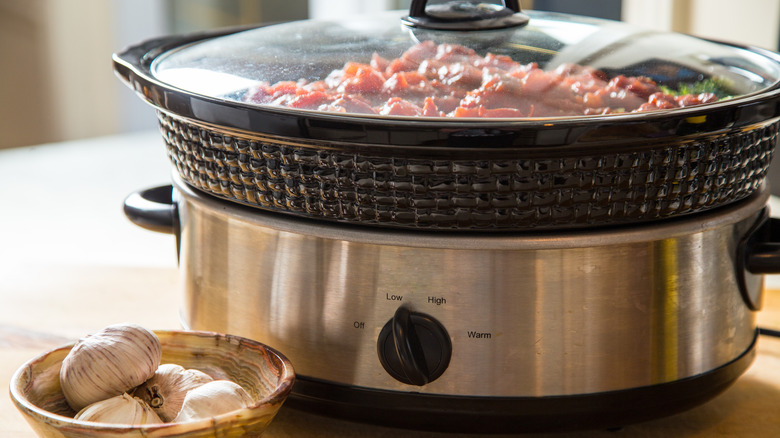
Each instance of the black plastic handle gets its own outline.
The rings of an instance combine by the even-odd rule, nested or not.
[[[426,10],[428,0],[412,0],[410,7],[410,17],[427,17]],[[521,12],[520,5],[518,0],[506,0],[503,2],[505,8],[511,10],[515,12]],[[460,4],[465,2],[451,2],[449,4],[456,3]]]
[[[178,209],[176,204],[173,200],[173,189],[172,185],[164,185],[134,192],[127,197],[124,202],[124,213],[129,220],[140,227],[153,231],[162,233],[178,235],[179,227],[179,222]]]
[[[408,306],[404,305],[398,308],[395,313],[392,320],[393,334],[396,350],[398,354],[403,371],[411,384],[419,386],[426,385],[429,381],[429,373],[424,353],[418,336],[415,332],[415,328],[412,319],[412,311]]]
[[[758,227],[748,239],[746,243],[745,254],[745,266],[748,271],[755,274],[780,274],[780,219],[774,218],[768,218]]]
[[[527,15],[521,13],[520,5],[518,0],[503,0],[503,7],[497,4],[474,1],[456,0],[428,6],[428,0],[412,0],[409,15],[401,20],[409,27],[439,30],[464,31],[492,30],[522,26],[528,23],[529,19]]]
[[[763,274],[780,274],[780,219],[770,217],[768,208],[764,208],[761,212],[759,217],[737,246],[736,273],[741,295],[749,309],[756,311],[761,310],[763,298]]]

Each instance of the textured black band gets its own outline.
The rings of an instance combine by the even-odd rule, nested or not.
[[[172,163],[184,181],[208,193],[263,209],[328,220],[399,228],[501,231],[585,227],[654,221],[704,211],[746,198],[764,183],[776,140],[780,122],[773,120],[753,127],[637,147],[585,149],[553,154],[525,153],[523,148],[494,152],[490,149],[449,153],[439,150],[426,156],[403,148],[382,148],[294,139],[282,139],[225,131],[159,111],[159,121]]]

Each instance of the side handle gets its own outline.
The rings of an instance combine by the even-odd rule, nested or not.
[[[780,274],[780,219],[774,218],[767,218],[758,228],[748,240],[745,257],[745,266],[748,271],[755,274]]]
[[[137,226],[153,231],[162,233],[178,235],[179,229],[179,220],[177,204],[173,200],[173,185],[164,185],[134,192],[127,196],[124,202],[124,212],[127,218]]]
[[[762,306],[763,290],[763,274],[780,274],[780,219],[770,217],[768,208],[764,208],[758,219],[738,245],[737,252],[737,273],[740,291],[745,302],[751,310],[760,310]]]

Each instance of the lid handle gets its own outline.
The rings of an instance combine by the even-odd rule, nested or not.
[[[519,0],[505,0],[502,6],[498,4],[475,1],[454,0],[442,3],[428,5],[428,0],[413,0],[410,7],[410,14],[402,19],[403,23],[411,27],[428,29],[460,31],[490,30],[522,26],[528,23],[529,19],[527,15],[521,13]]]

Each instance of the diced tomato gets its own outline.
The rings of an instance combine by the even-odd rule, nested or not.
[[[614,113],[613,112],[610,108],[588,108],[584,110],[583,114],[586,115],[602,115]]]
[[[651,95],[648,100],[648,103],[653,106],[657,109],[669,109],[674,108],[678,106],[673,96],[669,95],[659,92],[658,92]]]
[[[680,107],[685,107],[703,104],[718,101],[717,97],[712,93],[703,93],[696,95],[685,95],[676,97],[675,100]]]
[[[612,89],[624,89],[644,99],[648,98],[652,94],[657,92],[657,87],[654,81],[653,81],[648,78],[636,77],[629,78],[623,75],[621,75],[614,78],[609,82],[608,87]]]
[[[481,87],[477,89],[469,91],[461,101],[460,105],[466,107],[474,107],[483,106],[490,109],[503,108],[521,108],[527,105],[526,99],[522,96],[523,88],[518,79],[506,75],[503,77],[495,76],[486,78]]]
[[[697,96],[700,103],[708,103],[717,102],[719,99],[717,95],[713,93],[702,93]]]
[[[519,63],[507,70],[507,74],[514,77],[521,78],[525,77],[528,73],[528,72],[539,68],[536,63],[522,64]]]
[[[328,92],[328,87],[324,81],[315,81],[302,86],[303,89],[309,91],[317,91]]]
[[[396,97],[390,99],[379,109],[378,113],[382,115],[411,116],[420,116],[424,111],[418,106],[406,100]]]
[[[434,60],[424,60],[418,67],[416,71],[427,78],[437,78],[439,75],[439,70],[447,67],[447,64],[438,60],[432,59]]]
[[[318,108],[319,111],[328,112],[332,112],[347,113],[347,112],[346,108],[337,105],[327,104],[328,105],[323,105]]]
[[[384,58],[375,52],[374,51],[372,58],[370,62],[370,66],[374,69],[381,72],[386,70],[389,65],[390,65],[390,61]]]
[[[296,82],[284,81],[273,85],[266,90],[268,94],[266,102],[276,105],[289,106],[292,101],[296,99],[297,96],[304,94],[310,93],[310,92],[300,87]]]
[[[438,45],[436,52],[435,59],[442,62],[461,62],[474,63],[479,57],[475,51],[460,45],[443,43]]]
[[[429,90],[426,78],[422,75],[416,72],[399,72],[392,75],[383,85],[383,91],[384,93],[396,96],[406,96],[410,91],[414,92],[418,92],[422,90]]]
[[[640,106],[636,111],[640,112],[656,110],[657,108],[653,105],[649,103],[645,103],[641,105]]]
[[[437,96],[433,97],[433,100],[439,110],[444,113],[449,113],[455,110],[459,106],[461,99],[455,96],[449,95],[444,96]]]
[[[438,50],[438,46],[432,41],[428,40],[428,41],[421,42],[405,51],[401,58],[402,59],[412,63],[416,66],[426,59],[434,58]]]
[[[338,108],[342,109],[346,112],[365,114],[372,114],[376,113],[373,107],[365,100],[357,96],[349,95],[340,95],[332,102],[332,106]]]
[[[551,71],[542,70],[537,63],[520,64],[506,55],[487,53],[483,56],[462,45],[424,41],[408,49],[397,58],[389,59],[374,52],[368,62],[348,62],[340,69],[333,70],[325,79],[312,82],[306,80],[278,82],[274,84],[260,83],[246,91],[244,98],[247,102],[338,112],[435,117],[545,117],[602,114],[678,108],[716,101],[718,97],[710,93],[682,95],[665,95],[654,81],[646,77],[619,75],[609,80],[605,72],[589,66],[562,64]]]
[[[297,95],[287,103],[287,106],[294,108],[307,109],[316,109],[333,101],[333,97],[321,91],[314,91]]]
[[[286,95],[293,95],[297,94],[300,88],[296,82],[290,81],[282,81],[284,82],[279,82],[269,88],[269,93],[273,99]]]
[[[594,92],[589,92],[584,95],[583,99],[583,103],[589,108],[599,108],[605,105],[603,103],[602,93]]]
[[[532,94],[539,95],[545,92],[556,84],[557,80],[555,76],[550,75],[539,69],[535,69],[528,72],[528,73],[522,80],[523,88],[523,92]]]
[[[354,74],[344,80],[337,89],[338,92],[343,93],[368,94],[377,93],[381,92],[385,81],[382,75],[368,65],[363,65],[355,70]]]
[[[474,64],[477,67],[494,67],[505,71],[509,71],[519,67],[521,65],[509,57],[504,55],[497,55],[489,53],[483,58],[475,61]]]
[[[428,117],[437,117],[442,116],[442,112],[439,111],[432,97],[429,97],[425,99],[423,108],[422,115]]]
[[[519,110],[514,108],[503,108],[489,109],[482,106],[471,108],[465,108],[459,107],[452,113],[452,117],[467,117],[490,118],[507,118],[522,117],[527,116]]]
[[[360,70],[374,70],[369,64],[365,64],[349,62],[344,65],[343,71],[345,76],[353,76],[357,75]]]
[[[260,104],[270,102],[272,98],[270,91],[270,87],[268,83],[264,83],[256,86],[252,88],[248,89],[244,99],[248,102]]]
[[[480,107],[467,108],[460,106],[455,109],[451,114],[452,117],[480,117]]]
[[[414,71],[418,69],[419,63],[415,63],[401,58],[397,58],[390,62],[388,66],[385,70],[385,75],[389,76],[395,73],[403,71]]]
[[[495,118],[500,117],[505,118],[522,117],[527,116],[518,109],[512,108],[498,108],[494,109],[486,109],[482,111],[482,117],[490,117]]]
[[[457,107],[453,113],[451,113],[452,117],[526,117],[526,114],[515,108],[498,108],[490,109],[480,105],[480,106],[473,108]]]
[[[384,84],[383,88],[385,92],[392,93],[404,90],[408,88],[408,84],[402,71],[394,74],[387,79]]]
[[[438,71],[438,78],[444,83],[450,85],[456,85],[462,87],[468,87],[472,88],[477,87],[482,83],[482,70],[469,64],[459,62],[442,66]]]

